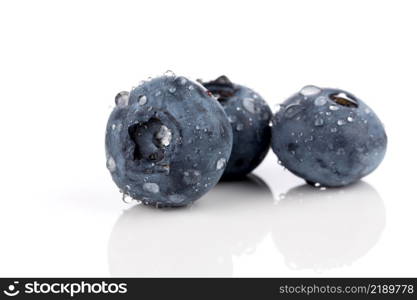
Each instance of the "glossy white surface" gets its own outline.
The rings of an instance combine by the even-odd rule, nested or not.
[[[0,3],[0,28],[4,46],[0,50],[0,93],[2,100],[0,164],[1,199],[0,204],[0,276],[351,276],[417,276],[417,263],[415,175],[416,160],[416,97],[417,43],[414,37],[417,20],[414,15],[416,4],[412,1],[343,1],[239,2],[239,9],[233,4],[222,1],[200,4],[192,1],[96,2],[17,1]],[[220,184],[191,207],[169,211],[124,204],[105,167],[104,146],[104,128],[116,94],[121,90],[128,90],[142,79],[163,73],[167,68],[187,77],[211,79],[223,74],[258,91],[273,106],[307,84],[348,89],[372,107],[385,124],[389,139],[388,152],[380,168],[361,182],[347,188],[322,191],[306,187],[301,180],[279,166],[272,151],[248,182]]]

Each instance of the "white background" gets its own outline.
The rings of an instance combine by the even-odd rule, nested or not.
[[[0,200],[0,276],[319,276],[417,276],[417,263],[415,174],[416,162],[416,126],[417,22],[415,1],[152,1],[2,1],[0,5],[0,93],[1,99]],[[361,183],[344,189],[320,191],[298,187],[304,183],[278,165],[272,151],[255,173],[267,184],[221,184],[189,208],[166,211],[124,204],[105,167],[104,144],[105,125],[117,92],[127,90],[149,76],[158,76],[169,69],[190,78],[212,79],[223,74],[258,91],[272,106],[308,84],[342,88],[350,91],[370,105],[384,122],[389,139],[388,152],[381,166]]]

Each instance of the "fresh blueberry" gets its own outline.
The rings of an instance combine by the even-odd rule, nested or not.
[[[232,83],[226,76],[222,76],[213,81],[202,83],[217,99],[224,109],[233,128],[233,144],[232,153],[222,178],[225,179],[234,179],[243,177],[257,167],[262,161],[269,150],[271,134],[269,124],[272,113],[267,103],[254,91],[244,86]]]
[[[232,149],[232,130],[225,113],[221,106],[204,87],[183,77],[168,74],[145,82],[128,93],[123,91],[116,96],[116,106],[111,114],[107,124],[105,144],[106,148],[107,166],[114,181],[124,194],[145,204],[160,207],[184,206],[199,198],[216,184],[223,173]]]
[[[375,113],[362,101],[350,93],[342,90],[326,88],[322,89],[314,86],[306,86],[298,93],[291,97],[282,104],[280,110],[273,116],[272,139],[272,148],[284,167],[296,175],[305,179],[308,183],[330,187],[344,186],[354,182],[367,175],[377,168],[383,159],[386,151],[387,143],[387,137],[383,125]]]

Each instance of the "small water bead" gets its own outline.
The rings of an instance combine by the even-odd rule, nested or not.
[[[162,125],[156,136],[157,140],[159,141],[161,145],[165,146],[165,147],[169,145],[172,139],[172,133],[170,129],[164,125]]]
[[[145,105],[147,102],[147,97],[144,95],[140,96],[139,95],[138,101],[139,105]]]
[[[185,85],[187,83],[187,79],[183,77],[181,77],[179,81],[179,82],[181,85]]]
[[[311,142],[315,139],[313,138],[315,137],[311,136],[310,137],[305,139],[304,142],[306,143]]]
[[[231,123],[235,123],[237,121],[237,117],[233,115],[232,115],[228,117],[229,122]]]
[[[111,128],[113,129],[111,130],[115,130],[116,128],[116,124],[112,124]]]
[[[132,197],[125,193],[123,193],[122,197],[122,201],[127,204],[131,203],[131,201],[132,203],[134,199]]]
[[[176,194],[172,194],[174,195],[171,195],[168,197],[171,202],[176,203],[180,203],[184,201],[185,199],[185,197],[181,195]]]
[[[329,108],[330,110],[335,111],[339,110],[339,107],[335,105],[330,105]]]
[[[346,121],[341,119],[337,121],[337,125],[342,126],[346,124]]]
[[[285,109],[285,110],[284,114],[286,118],[290,119],[294,117],[303,111],[304,109],[301,105],[297,104],[289,104]]]
[[[148,183],[144,183],[142,187],[143,187],[143,190],[150,193],[155,193],[153,194],[159,193],[160,189],[158,184],[150,182],[146,182]]]
[[[238,111],[241,111],[241,108],[240,107],[236,107],[237,112]]]
[[[138,83],[138,87],[139,87],[143,86],[146,82],[146,80],[142,80]],[[135,88],[134,86],[133,90]]]
[[[330,132],[335,133],[337,132],[337,128],[334,127],[330,129]]]
[[[116,106],[123,107],[128,105],[129,97],[129,92],[125,91],[122,91],[117,94],[115,98],[115,102]]]
[[[300,94],[304,96],[310,96],[318,94],[321,92],[321,89],[318,87],[311,85],[307,85],[300,90]]]
[[[244,98],[243,101],[243,107],[249,112],[253,114],[258,113],[259,113],[260,110],[259,107],[257,107],[254,99],[250,98]]]
[[[170,93],[175,93],[176,92],[176,88],[174,87],[170,87],[169,90]]]
[[[326,104],[327,102],[327,98],[323,96],[319,96],[321,97],[316,98],[314,102],[315,105],[318,106],[322,106]]]
[[[314,125],[318,127],[321,126],[325,125],[324,124],[324,120],[321,118],[319,118],[315,120]]]
[[[175,77],[176,76],[174,72],[171,70],[167,70],[164,74],[165,76],[170,77]]]
[[[201,172],[197,170],[188,170],[183,173],[184,176],[183,180],[184,178],[185,183],[190,184],[196,184],[200,181],[201,177]]]
[[[239,131],[243,130],[244,126],[242,123],[238,123],[236,126],[236,130]]]
[[[188,90],[191,90],[189,91],[194,90],[194,86],[193,85],[189,85],[188,88]]]
[[[224,168],[226,164],[226,160],[225,158],[221,158],[217,161],[216,165],[216,169],[219,170]]]
[[[282,104],[275,104],[273,107],[273,112],[276,113],[280,111],[283,106]]]
[[[349,116],[347,118],[348,123],[349,122],[353,122],[354,121],[353,117]]]
[[[110,172],[114,172],[116,169],[116,163],[113,157],[111,156],[109,156],[108,161],[107,159],[106,165],[108,169]]]
[[[162,93],[159,89],[155,94],[156,97],[160,96]]]
[[[316,187],[320,187],[321,185],[321,184],[317,182],[313,185]]]

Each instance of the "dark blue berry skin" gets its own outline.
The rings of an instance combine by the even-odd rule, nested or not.
[[[383,159],[386,151],[387,143],[387,137],[383,125],[375,113],[362,101],[350,93],[342,90],[326,88],[322,89],[312,86],[306,86],[298,93],[291,97],[282,104],[280,110],[273,116],[272,137],[272,148],[284,167],[296,175],[303,178],[310,184],[332,187],[344,186],[352,183],[367,175],[377,168]]]
[[[123,193],[145,204],[160,207],[174,207],[187,205],[199,198],[214,186],[222,175],[232,148],[232,130],[225,113],[221,106],[204,87],[183,77],[171,75],[156,78],[146,82],[133,89],[128,97],[119,94],[116,98],[116,106],[111,114],[107,124],[105,144],[106,148],[107,165],[114,181]]]
[[[270,146],[271,133],[269,125],[272,113],[268,105],[261,96],[252,90],[244,86],[232,83],[226,76],[222,76],[213,81],[202,83],[215,97],[223,107],[233,128],[233,146],[231,155],[222,179],[231,180],[242,178],[256,168],[266,156]]]

